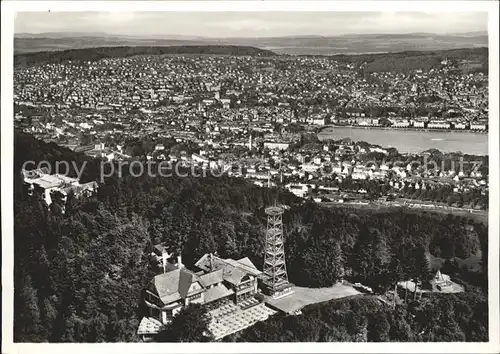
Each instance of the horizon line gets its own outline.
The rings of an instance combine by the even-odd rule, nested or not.
[[[357,36],[384,35],[415,35],[419,34],[436,35],[455,35],[476,34],[489,35],[488,31],[481,31],[451,32],[442,33],[434,32],[384,32],[358,33],[354,32],[350,33],[334,34],[297,34],[270,36],[234,36],[230,37],[220,36],[205,36],[195,35],[173,34],[143,34],[123,34],[102,32],[60,31],[36,32],[14,32],[14,37],[17,35],[33,35],[56,34],[62,35],[67,34],[82,36],[96,36],[96,35],[121,37],[132,37],[144,39],[151,37],[165,36],[165,39],[170,39],[167,37],[185,37],[185,39],[236,39],[269,38],[318,37],[328,38],[329,37]]]

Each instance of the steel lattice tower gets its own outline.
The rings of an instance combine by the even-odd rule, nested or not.
[[[273,295],[288,289],[291,285],[288,281],[285,259],[285,254],[283,236],[283,228],[282,219],[283,209],[279,207],[275,206],[273,207],[268,207],[265,211],[268,217],[267,226],[265,250],[264,269],[264,277],[263,282],[268,291]]]

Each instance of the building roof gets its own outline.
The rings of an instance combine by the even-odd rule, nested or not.
[[[137,334],[142,335],[152,334],[156,334],[161,330],[162,324],[160,321],[154,318],[143,317],[139,325],[137,332]]]
[[[49,169],[46,167],[42,167],[41,169],[27,170],[23,169],[22,172],[25,179],[30,179],[39,178],[39,177],[44,175],[49,174]]]
[[[187,296],[191,284],[199,281],[199,277],[192,272],[184,268],[180,269],[177,269],[155,276],[152,281],[160,299],[164,304],[168,304],[174,301],[176,301]]]
[[[439,270],[436,272],[435,279],[437,282],[445,282],[450,281],[450,277],[447,275],[440,272],[440,270]]]
[[[183,269],[180,270],[180,274],[178,286],[178,291],[180,294],[182,298],[186,298],[189,291],[189,289],[193,283],[199,282],[199,277],[194,273],[183,268]]]
[[[239,284],[243,277],[248,274],[253,276],[257,276],[261,273],[248,258],[243,258],[238,261],[231,259],[222,259],[210,254],[206,254],[194,265],[207,272],[212,272],[215,270],[222,270],[223,280],[227,281],[235,285]]]
[[[223,284],[219,284],[221,285],[209,289],[205,292],[204,297],[204,301],[205,303],[209,303],[228,296],[234,293],[234,291],[229,289],[225,286]]]
[[[200,276],[200,281],[203,286],[208,286],[213,285],[219,283],[223,281],[223,269],[219,269],[217,270]]]
[[[239,268],[229,265],[223,268],[224,270],[223,274],[224,280],[234,285],[238,285],[241,281],[247,274]]]
[[[235,261],[231,259],[227,260],[228,261],[232,264],[236,266],[250,274],[256,276],[260,275],[261,273],[251,261],[248,257],[245,257],[241,259],[236,261]]]
[[[159,254],[160,255],[165,251],[166,253],[167,249],[166,246],[160,243],[161,244],[158,244],[154,245],[154,249],[155,253]]]
[[[93,181],[94,182],[89,182],[85,184],[79,185],[70,185],[66,187],[62,188],[62,190],[61,191],[67,194],[71,191],[72,191],[76,194],[78,194],[84,191],[91,191],[95,190],[96,187],[98,187],[97,182]]]
[[[172,271],[155,276],[152,281],[157,292],[159,297],[163,303],[169,303],[177,300],[181,298],[178,289],[178,284],[180,276],[180,270],[177,269]]]
[[[52,188],[60,186],[63,182],[63,181],[53,175],[45,175],[43,176],[35,179],[31,182],[39,186],[44,189]]]
[[[57,187],[62,186],[69,186],[73,184],[78,182],[78,178],[72,178],[64,175],[56,174],[52,175],[48,174],[43,174],[41,170],[36,170],[35,172],[27,171],[23,172],[25,179],[31,183],[35,184],[45,189]]]

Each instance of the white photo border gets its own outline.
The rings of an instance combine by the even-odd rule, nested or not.
[[[85,352],[156,353],[174,352],[181,353],[195,352],[240,353],[271,352],[281,353],[302,352],[334,352],[351,353],[355,352],[418,353],[430,352],[459,353],[500,352],[499,337],[499,295],[498,291],[499,269],[499,156],[499,95],[498,78],[499,27],[498,2],[493,1],[270,1],[73,1],[3,1],[1,5],[2,41],[2,84],[1,159],[2,215],[2,344],[4,353],[81,353]],[[174,343],[60,344],[27,344],[13,343],[13,177],[12,173],[13,159],[13,40],[15,11],[50,11],[243,11],[337,11],[444,12],[466,12],[479,11],[488,12],[489,52],[489,153],[490,157],[489,248],[489,343],[202,343]]]

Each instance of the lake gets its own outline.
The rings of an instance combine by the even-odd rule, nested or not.
[[[488,134],[464,132],[426,131],[398,130],[391,130],[367,128],[337,127],[328,127],[317,135],[320,140],[350,138],[354,141],[363,141],[385,147],[395,147],[399,152],[408,153],[416,153],[433,148],[437,149],[443,152],[454,152],[461,151],[462,153],[478,155],[488,155]]]

